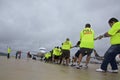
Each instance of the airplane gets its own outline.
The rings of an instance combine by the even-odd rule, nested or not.
[[[38,52],[31,55],[33,56],[32,59],[34,60],[38,59],[42,60],[44,56],[44,55],[47,51],[46,48],[42,47],[40,47]]]

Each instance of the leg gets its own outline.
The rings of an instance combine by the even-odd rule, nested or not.
[[[90,60],[91,54],[93,51],[93,49],[88,49],[90,48],[86,49],[87,53],[86,52],[87,56],[86,58],[86,62],[85,66],[87,66]]]
[[[66,65],[69,65],[70,59],[70,52],[71,51],[67,50],[66,49],[65,54]]]
[[[86,64],[85,65],[87,66],[90,60],[90,55],[87,55],[86,60]]]
[[[17,60],[17,54],[16,52],[16,57],[15,57]]]
[[[82,57],[82,53],[81,52],[78,58],[78,65],[80,65],[83,55]]]
[[[10,58],[10,54],[8,52],[7,58],[9,59]]]
[[[72,64],[73,66],[77,65],[77,57],[74,57],[73,62],[72,60]]]
[[[111,62],[110,60],[110,64],[112,68],[112,70],[118,70],[118,68],[117,63],[115,59],[114,58]]]
[[[117,69],[117,66],[115,65],[117,65],[115,60],[115,56],[119,53],[116,51],[119,51],[119,48],[115,45],[114,45],[110,47],[107,51],[104,56],[104,59],[101,65],[101,69],[105,70],[106,72],[108,64],[110,63],[112,68],[113,69]]]
[[[62,64],[63,60],[64,60],[65,54],[64,50],[62,50],[62,53],[60,57],[60,61],[59,64]]]
[[[107,67],[111,60],[111,54],[113,54],[109,51],[110,49],[105,53],[104,59],[101,65],[101,69],[106,71],[107,69]]]
[[[20,53],[18,57],[20,60]]]
[[[112,70],[118,70],[117,61],[116,63],[115,57],[118,56],[116,55],[120,53],[120,45],[118,45],[114,48],[114,52],[113,50],[114,54],[112,54],[112,58],[110,62],[111,68],[112,66]]]
[[[78,52],[80,53],[77,54],[78,58],[78,64],[79,66],[82,60],[82,58],[85,54],[83,53],[85,53],[85,49],[83,48],[81,48]]]
[[[61,56],[59,64],[61,64],[63,59],[62,58]]]
[[[66,65],[69,65],[69,58],[67,58],[66,61]]]
[[[21,58],[21,52],[20,54],[20,60]]]
[[[79,49],[75,54],[74,60],[74,64],[75,66],[78,62],[77,61],[79,57],[80,52],[81,53]]]
[[[80,65],[83,55],[81,52],[78,58],[78,61],[76,67],[78,69],[79,69],[83,66],[81,65]]]

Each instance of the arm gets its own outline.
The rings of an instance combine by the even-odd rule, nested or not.
[[[104,32],[104,34],[99,36],[96,38],[95,39],[95,40],[104,38],[112,36],[110,34],[109,35],[107,31],[105,34]]]

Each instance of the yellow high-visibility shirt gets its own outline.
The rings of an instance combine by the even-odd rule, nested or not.
[[[72,46],[72,43],[69,41],[65,41],[62,46],[62,49],[65,50],[70,50]]]
[[[80,33],[80,39],[81,43],[80,44],[80,48],[88,48],[93,49],[94,47],[94,35],[95,33],[93,32],[95,31],[90,28],[87,28],[83,29]]]
[[[57,56],[60,56],[61,54],[61,50],[58,48],[54,48],[53,50],[53,54]]]
[[[51,58],[51,53],[49,52],[45,54],[45,58],[48,59],[50,56]]]
[[[11,52],[11,48],[8,48],[7,52],[10,54]]]
[[[120,22],[115,22],[117,23],[114,23],[112,27],[108,32],[108,34],[110,34],[111,35],[110,42],[112,45],[116,44],[120,44]]]

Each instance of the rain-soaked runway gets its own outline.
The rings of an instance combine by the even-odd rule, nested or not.
[[[97,72],[94,70],[100,66],[99,64],[89,64],[89,68],[87,69],[76,69],[72,67],[60,65],[54,64],[46,63],[39,61],[29,60],[25,59],[27,60],[20,59],[22,60],[17,60],[13,58],[9,59],[9,60],[5,57],[1,57],[0,55],[0,80],[120,80],[120,72],[119,70],[119,73],[111,73],[107,72],[105,73]],[[118,69],[120,70],[120,68]]]

